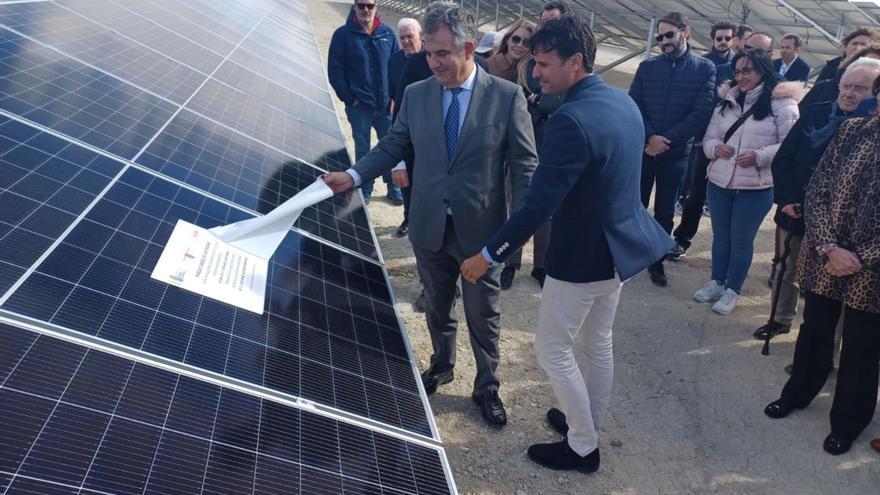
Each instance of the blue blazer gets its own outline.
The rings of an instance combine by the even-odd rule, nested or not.
[[[605,84],[598,75],[590,75],[569,90],[562,105],[553,113],[547,123],[539,163],[522,207],[514,212],[502,229],[486,245],[493,260],[500,262],[521,247],[548,217],[552,216],[551,239],[546,264],[546,275],[575,284],[612,279],[616,272],[621,280],[628,279],[664,256],[673,245],[672,240],[646,211],[640,200],[640,180],[645,131],[639,108],[626,93]]]
[[[802,81],[806,82],[809,78],[811,67],[799,56],[793,63],[793,65],[789,68],[784,77],[786,81]],[[778,73],[782,64],[782,59],[780,58],[773,61],[773,65],[776,73]]]

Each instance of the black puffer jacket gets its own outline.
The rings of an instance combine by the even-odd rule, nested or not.
[[[692,54],[689,47],[681,56],[673,60],[663,55],[656,56],[640,64],[630,89],[629,93],[640,109],[646,130],[646,138],[655,135],[662,135],[671,141],[670,149],[660,157],[683,157],[689,153],[695,137],[703,133],[710,120],[715,100],[715,65],[705,58]]]
[[[781,144],[771,165],[774,185],[774,201],[778,206],[774,219],[779,226],[800,236],[804,235],[805,227],[803,218],[797,219],[789,216],[781,211],[782,207],[789,204],[798,204],[803,205],[807,187],[817,165],[823,154],[828,143],[818,149],[813,148],[806,133],[809,129],[820,129],[829,123],[833,101],[824,101],[808,105],[803,109],[800,117]]]

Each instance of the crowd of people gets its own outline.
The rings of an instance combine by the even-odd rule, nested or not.
[[[545,4],[540,19],[518,21],[502,33],[488,32],[478,41],[473,16],[455,2],[435,1],[427,6],[422,21],[404,17],[395,34],[380,21],[377,0],[356,0],[346,23],[333,34],[328,63],[330,82],[344,106],[354,135],[356,163],[349,171],[325,174],[324,181],[337,193],[359,186],[368,200],[374,179],[382,176],[388,185],[388,201],[404,206],[404,219],[396,235],[409,237],[424,290],[416,304],[425,314],[434,352],[421,380],[428,395],[454,379],[457,328],[455,301],[460,296],[477,369],[472,396],[486,422],[499,428],[507,423],[497,372],[501,326],[500,291],[511,287],[522,264],[522,246],[534,237],[533,276],[543,288],[535,341],[537,360],[547,375],[560,407],[547,410],[547,421],[564,440],[529,446],[528,457],[545,467],[593,472],[600,466],[597,429],[609,405],[613,375],[612,326],[623,282],[645,269],[659,288],[670,284],[663,262],[686,256],[704,213],[710,215],[712,243],[708,282],[692,296],[721,316],[735,310],[752,262],[756,234],[775,203],[777,228],[769,321],[753,333],[765,342],[790,330],[802,294],[804,307],[788,382],[764,413],[774,419],[810,405],[833,369],[837,327],[842,341],[829,433],[822,447],[833,455],[844,454],[875,415],[880,373],[880,184],[880,31],[860,27],[842,39],[842,56],[828,61],[808,93],[811,68],[799,55],[803,42],[795,33],[782,37],[774,60],[774,37],[747,26],[721,20],[711,27],[712,49],[700,55],[691,45],[692,28],[686,15],[671,12],[655,24],[660,53],[640,63],[628,93],[606,85],[595,72],[596,40],[584,20],[565,1]],[[681,212],[680,224],[673,230],[677,203]],[[370,150],[371,128],[380,137]]]

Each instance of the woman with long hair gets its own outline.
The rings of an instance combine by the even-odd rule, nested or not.
[[[735,72],[735,85],[729,89],[723,85],[720,89],[722,99],[715,109],[703,141],[703,149],[710,162],[707,175],[709,181],[707,192],[713,233],[711,281],[694,293],[693,298],[699,302],[713,302],[712,311],[727,316],[735,307],[752,261],[755,235],[773,203],[773,179],[770,166],[780,144],[799,117],[797,98],[801,94],[800,83],[778,83],[771,60],[763,50],[746,49],[735,56],[732,62]]]
[[[520,20],[513,24],[504,35],[497,51],[489,60],[490,74],[515,83],[517,82],[517,70],[519,63],[530,55],[529,41],[537,28],[535,24],[527,20]]]

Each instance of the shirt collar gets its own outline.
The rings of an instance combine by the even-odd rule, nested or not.
[[[468,91],[472,91],[475,84],[476,74],[478,69],[476,63],[474,63],[470,74],[462,84],[458,87],[463,90]],[[451,88],[445,88],[444,86],[444,90],[448,90]]]

